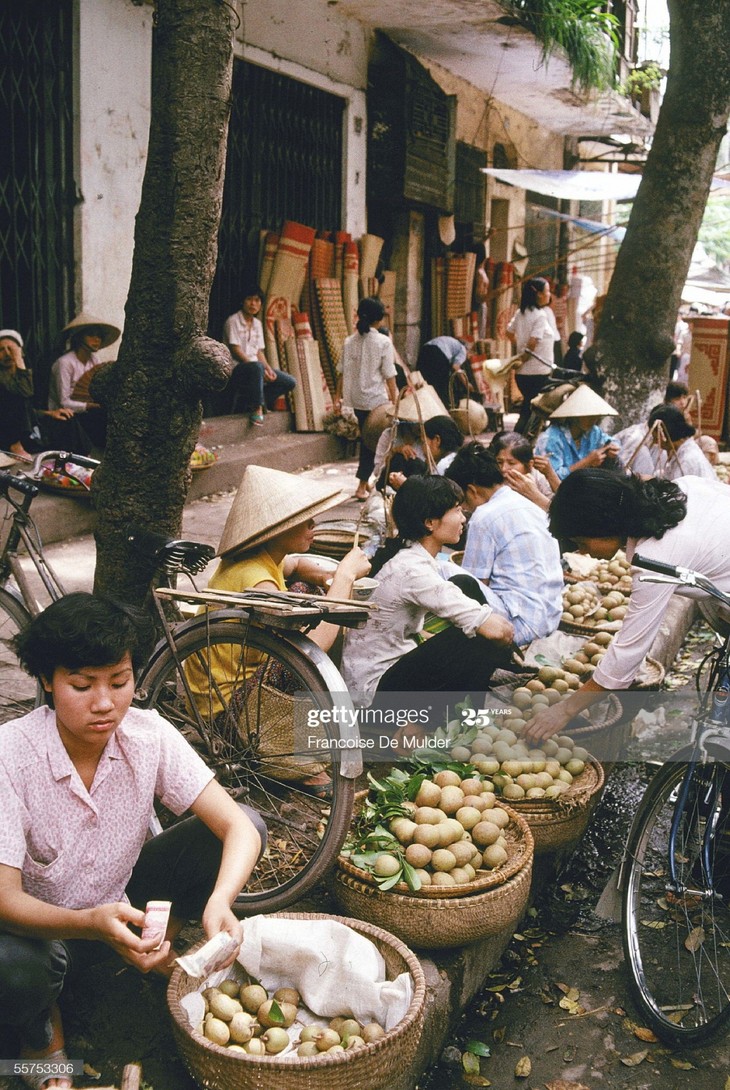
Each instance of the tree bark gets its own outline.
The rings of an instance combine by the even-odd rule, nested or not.
[[[109,421],[107,444],[101,466],[94,475],[93,492],[98,510],[95,588],[131,602],[143,603],[149,584],[149,568],[127,547],[127,529],[132,523],[179,537],[183,507],[190,479],[189,460],[199,435],[203,393],[224,387],[232,362],[227,348],[203,335],[207,325],[209,296],[217,255],[217,239],[222,199],[232,71],[231,7],[222,0],[157,0],[153,33],[152,104],[148,157],[136,223],[134,256],[123,338],[117,362],[102,371],[93,382],[93,396],[107,408]]]
[[[625,425],[636,420],[659,391],[663,392],[668,375],[668,359],[674,349],[672,337],[684,284],[705,208],[720,142],[726,130],[730,103],[730,3],[726,0],[667,0],[670,13],[670,61],[666,89],[653,140],[605,302],[595,345],[589,350],[606,381],[606,398],[617,408]]]

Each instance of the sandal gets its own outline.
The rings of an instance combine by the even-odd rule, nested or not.
[[[264,422],[264,415],[260,412],[252,412],[249,416],[249,420],[250,424],[257,426],[263,426]]]
[[[57,1065],[61,1067],[68,1064],[68,1058],[64,1048],[59,1048],[42,1057],[36,1057],[32,1059],[27,1059],[27,1064],[37,1063],[40,1069],[38,1073],[28,1073],[19,1075],[22,1081],[31,1090],[44,1090],[52,1078],[67,1080],[69,1090],[73,1087],[72,1076],[60,1071],[56,1074],[47,1074],[47,1065]],[[57,1090],[65,1090],[62,1086]],[[45,1068],[45,1073],[40,1072]]]
[[[316,799],[324,801],[332,801],[333,795],[333,788],[331,779],[318,783],[310,783],[304,782],[302,786],[305,792],[315,797]]]

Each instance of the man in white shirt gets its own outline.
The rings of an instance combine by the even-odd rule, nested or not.
[[[263,299],[260,289],[253,287],[245,289],[241,309],[227,319],[224,326],[224,339],[236,363],[229,382],[229,387],[236,393],[241,392],[248,403],[250,422],[258,427],[263,424],[266,402],[270,405],[280,396],[289,393],[296,385],[296,380],[293,376],[271,367],[266,360],[264,335],[261,321],[257,316],[261,310]]]

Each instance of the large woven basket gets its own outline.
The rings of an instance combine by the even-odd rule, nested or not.
[[[461,898],[468,894],[482,892],[502,885],[522,870],[534,853],[533,839],[528,823],[514,809],[500,801],[499,805],[509,813],[512,820],[504,831],[508,856],[506,862],[493,870],[480,870],[477,877],[474,881],[456,886],[423,886],[416,894],[412,894],[405,882],[392,887],[394,892],[407,894],[415,897],[435,900]],[[355,866],[344,856],[338,858],[338,866],[342,872],[363,883],[379,889],[378,883],[373,875]]]
[[[615,762],[625,751],[625,747],[631,735],[630,719],[623,719],[624,713],[620,699],[613,693],[609,693],[606,699],[590,708],[586,714],[586,718],[579,716],[567,725],[564,733],[572,738],[575,743],[586,748],[602,762]]]
[[[188,1069],[200,1086],[213,1090],[339,1090],[346,1085],[349,1090],[377,1090],[398,1080],[412,1063],[422,1031],[425,1000],[425,979],[419,960],[398,938],[379,927],[357,920],[322,914],[296,913],[278,913],[274,915],[294,920],[331,919],[351,927],[374,943],[385,960],[387,977],[392,980],[405,971],[410,972],[413,982],[413,997],[405,1018],[376,1042],[355,1050],[298,1059],[286,1062],[271,1056],[259,1056],[236,1053],[214,1044],[191,1028],[180,1001],[186,994],[199,988],[200,981],[190,977],[178,966],[173,973],[167,991],[168,1004],[172,1019],[174,1037]]]
[[[392,890],[384,892],[373,886],[354,877],[338,866],[334,873],[333,890],[336,899],[349,914],[387,928],[410,945],[420,949],[431,949],[456,947],[476,942],[486,937],[513,933],[527,906],[531,882],[533,857],[531,839],[529,857],[520,871],[502,884],[486,891],[461,897],[437,899],[396,893]]]
[[[605,781],[605,776],[602,764],[591,758],[582,773],[575,778],[568,791],[555,800],[531,799],[511,800],[510,804],[529,824],[534,840],[535,854],[567,849],[574,847],[584,833],[591,815],[600,797]]]
[[[665,676],[665,667],[657,660],[647,656],[642,664],[639,674],[629,687],[633,691],[655,691],[661,689]]]

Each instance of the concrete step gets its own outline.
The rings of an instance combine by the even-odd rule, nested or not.
[[[237,489],[246,465],[256,464],[291,472],[342,459],[345,455],[344,445],[336,438],[324,433],[296,433],[291,431],[291,413],[273,412],[266,415],[263,427],[250,425],[247,416],[218,417],[205,421],[201,430],[201,442],[218,453],[218,461],[206,469],[194,471],[186,502],[191,502],[213,494]],[[42,492],[33,501],[32,514],[45,545],[94,532],[96,519],[90,497],[79,498]]]

